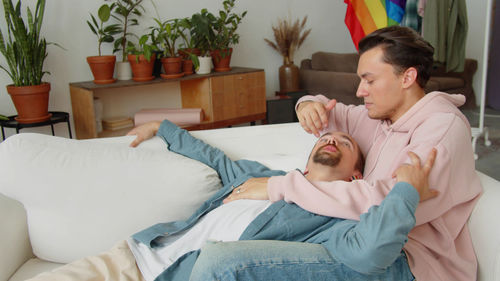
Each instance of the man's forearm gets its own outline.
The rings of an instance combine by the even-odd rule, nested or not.
[[[403,182],[398,182],[379,206],[372,206],[367,213],[362,214],[359,222],[348,220],[343,221],[333,225],[329,234],[330,239],[322,244],[333,256],[356,271],[367,274],[383,272],[386,268],[394,262],[399,255],[408,238],[408,234],[415,225],[415,213],[419,200],[419,194],[410,184]]]

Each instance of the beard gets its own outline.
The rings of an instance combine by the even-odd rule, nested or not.
[[[334,167],[338,165],[339,164],[342,157],[342,153],[337,149],[337,153],[333,154],[324,152],[322,151],[323,147],[322,148],[317,150],[315,154],[313,156],[313,162],[327,166]]]

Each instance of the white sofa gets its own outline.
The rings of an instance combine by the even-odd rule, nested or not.
[[[112,247],[114,243],[155,222],[184,218],[220,186],[214,171],[199,163],[195,163],[167,151],[166,146],[159,138],[155,138],[134,149],[127,147],[133,137],[123,137],[80,141],[35,134],[22,134],[11,137],[0,144],[0,281],[8,280],[13,281],[24,280],[38,273],[55,268],[82,256],[96,254]],[[309,152],[314,142],[314,137],[305,133],[297,123],[247,127],[191,132],[196,136],[223,150],[233,159],[248,159],[260,161],[272,168],[286,170],[304,167]],[[478,281],[500,281],[500,225],[497,217],[500,212],[500,182],[479,172],[484,191],[469,221],[470,229],[479,264]]]

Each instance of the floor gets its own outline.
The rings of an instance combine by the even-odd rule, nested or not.
[[[484,139],[484,135],[478,139],[476,146],[476,152],[479,158],[476,161],[476,169],[500,181],[500,110],[494,110],[490,108],[486,108],[485,112],[484,125],[488,130],[489,134],[489,139],[491,143],[489,147],[485,145]],[[466,115],[472,127],[479,127],[479,108],[474,110],[463,110],[464,115]]]

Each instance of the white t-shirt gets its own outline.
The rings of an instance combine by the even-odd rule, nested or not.
[[[162,246],[152,249],[130,237],[127,241],[129,246],[136,260],[136,262],[143,276],[146,281],[152,281],[168,267],[184,254],[194,250],[200,249],[208,241],[220,241],[224,242],[233,241],[237,241],[243,232],[252,221],[262,212],[271,205],[271,202],[266,200],[247,200],[243,199],[224,204],[213,210],[204,216],[191,228],[177,234],[162,238],[158,241]]]

